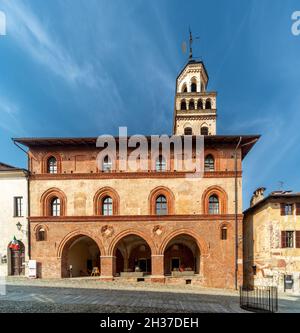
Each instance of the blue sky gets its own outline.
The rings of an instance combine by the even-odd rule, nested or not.
[[[182,40],[187,40],[189,24],[200,40],[194,44],[194,54],[204,61],[210,77],[209,89],[218,91],[218,134],[262,134],[261,140],[244,160],[244,208],[246,208],[253,190],[258,186],[265,186],[270,191],[280,188],[279,181],[284,182],[283,188],[300,191],[299,165],[300,161],[300,132],[299,128],[300,112],[300,36],[294,36],[291,32],[291,14],[300,8],[300,1],[266,0],[211,0],[207,1],[151,0],[64,0],[40,1],[0,0],[0,8],[7,16],[7,35],[0,38],[0,161],[26,167],[26,156],[11,143],[11,137],[30,136],[95,136],[105,133],[117,135],[119,126],[128,126],[129,134],[171,134],[175,78],[187,60],[181,49]]]

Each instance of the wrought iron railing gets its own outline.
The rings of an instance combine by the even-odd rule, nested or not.
[[[256,287],[240,287],[240,307],[246,310],[257,312],[269,312],[273,313],[278,311],[278,292],[277,287],[267,286],[258,286]]]

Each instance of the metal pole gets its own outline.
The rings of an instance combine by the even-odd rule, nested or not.
[[[237,151],[241,142],[242,138],[243,137],[240,137],[237,145],[234,152],[235,164],[235,288],[237,291],[238,287],[238,182],[237,175],[238,177],[237,162]]]

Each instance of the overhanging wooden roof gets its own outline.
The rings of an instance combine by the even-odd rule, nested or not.
[[[96,147],[97,137],[46,137],[44,138],[34,137],[32,138],[13,138],[12,140],[16,143],[21,144],[29,148],[39,147],[64,146],[77,146]],[[259,135],[212,135],[206,136],[204,138],[205,145],[217,145],[226,144],[236,146],[241,139],[240,145],[242,149],[242,158],[244,158],[248,153],[261,136]],[[147,140],[150,142],[152,136],[146,136]],[[115,137],[116,141],[119,142],[119,137]],[[196,136],[193,136],[193,140],[196,140]],[[178,137],[184,138],[184,135]],[[130,137],[127,137],[128,140]]]

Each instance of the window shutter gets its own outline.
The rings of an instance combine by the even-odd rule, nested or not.
[[[281,246],[282,248],[286,248],[286,231],[282,231],[281,234]]]
[[[281,216],[284,216],[285,214],[285,204],[283,203],[280,204],[281,210]]]
[[[300,203],[296,203],[296,215],[300,215]]]
[[[296,248],[300,248],[300,231],[296,231]]]

